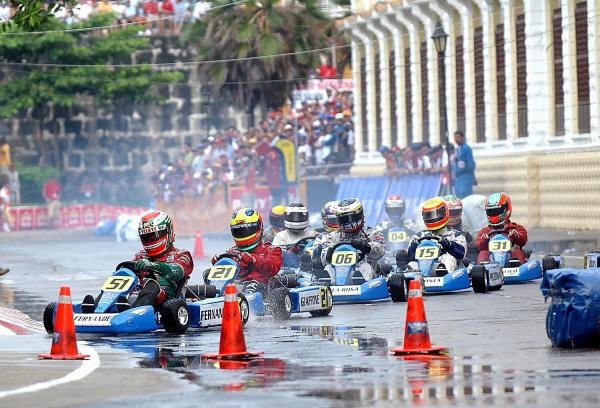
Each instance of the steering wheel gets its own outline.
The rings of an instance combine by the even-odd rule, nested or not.
[[[366,255],[365,253],[358,249],[353,247],[359,254],[356,262],[357,264],[364,260],[364,259]],[[351,243],[349,242],[342,241],[342,242],[335,244],[332,248],[332,252],[336,252],[335,251],[339,246],[344,245],[350,245],[351,247]]]
[[[154,280],[158,280],[158,278],[155,272],[151,270],[141,271],[139,271],[136,267],[136,262],[134,261],[126,261],[119,263],[115,269],[115,271],[120,270],[118,269],[124,268],[128,269],[134,272],[138,277],[145,278],[149,278]]]
[[[418,238],[417,242],[420,243],[427,240],[432,240],[437,242],[438,244],[441,240],[441,238],[437,236],[432,235],[430,236],[426,236],[419,238]]]
[[[506,233],[504,231],[500,230],[494,230],[496,231],[491,231],[488,235],[490,239],[495,236],[497,235],[501,235],[505,237],[510,240],[510,239]],[[511,241],[512,243],[512,240]]]
[[[240,259],[240,258],[239,254],[227,252],[217,256],[216,260],[218,261],[222,259],[231,259],[237,263],[239,263]]]
[[[302,244],[306,244],[308,241],[316,239],[316,236],[309,236],[311,237],[306,237],[301,239],[294,243],[285,245],[285,248],[286,250],[294,247],[298,247],[302,245]]]

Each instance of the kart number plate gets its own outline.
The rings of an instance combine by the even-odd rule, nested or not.
[[[503,275],[505,276],[514,277],[519,275],[519,268],[504,268],[503,271]]]
[[[407,235],[405,231],[390,231],[392,232],[388,232],[388,241],[394,243],[398,243],[405,242],[407,239]]]
[[[511,247],[511,242],[508,240],[503,239],[501,240],[491,240],[488,245],[488,248],[490,252],[505,252],[510,251]]]
[[[440,277],[428,277],[424,278],[425,287],[434,287],[432,286],[438,287],[443,286],[444,282],[444,278]]]
[[[348,285],[346,286],[331,286],[332,294],[335,296],[349,296],[360,295],[361,293],[361,286],[359,285]]]
[[[336,251],[333,255],[331,264],[335,266],[346,266],[355,265],[357,258],[356,252],[350,251]]]
[[[75,325],[80,326],[110,326],[112,318],[118,314],[112,313],[101,314],[89,313],[83,314],[74,314],[73,318]]]
[[[210,268],[208,276],[207,275],[208,280],[228,280],[232,279],[235,275],[237,268],[233,265],[217,265],[219,266],[214,266]]]
[[[129,276],[112,276],[107,278],[102,287],[102,290],[108,292],[126,292],[134,282],[134,278]]]
[[[420,260],[426,260],[437,259],[439,255],[439,248],[434,246],[423,246],[425,247],[420,247],[416,249],[415,259]]]

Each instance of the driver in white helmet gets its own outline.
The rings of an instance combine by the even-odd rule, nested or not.
[[[287,248],[305,238],[312,238],[316,237],[318,233],[309,226],[309,216],[307,208],[301,203],[292,203],[285,207],[284,225],[286,229],[275,234],[272,245],[283,248]]]

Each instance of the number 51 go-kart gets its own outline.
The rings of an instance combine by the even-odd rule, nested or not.
[[[81,303],[73,302],[75,328],[77,333],[125,334],[144,333],[162,329],[169,333],[181,334],[187,331],[188,327],[203,328],[220,325],[224,299],[204,299],[191,291],[186,285],[188,279],[187,275],[179,282],[175,298],[168,300],[159,306],[141,306],[124,310],[120,306],[116,300],[123,295],[131,305],[136,299],[141,287],[141,280],[149,278],[157,280],[154,272],[145,272],[135,271],[135,262],[124,262],[118,265],[112,276],[108,277],[101,288],[101,292],[95,303],[95,310],[91,313],[82,313]],[[46,331],[51,334],[54,330],[54,317],[57,303],[49,303],[44,312],[43,321]],[[243,295],[238,294],[238,302],[240,306],[242,323],[247,323],[249,310],[248,302]]]

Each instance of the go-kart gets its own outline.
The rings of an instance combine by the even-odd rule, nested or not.
[[[364,303],[388,300],[389,296],[387,284],[387,280],[384,276],[375,277],[368,281],[364,279],[356,267],[364,258],[365,254],[358,250],[348,243],[342,242],[334,246],[330,265],[325,266],[323,275],[317,276],[320,282],[326,282],[329,286],[333,294],[333,303]]]
[[[387,233],[385,237],[386,247],[386,253],[393,254],[397,251],[402,250],[406,250],[408,246],[411,237],[411,233],[406,229],[402,227],[398,226],[392,226],[387,229]]]
[[[301,265],[301,258],[303,254],[307,254],[312,255],[314,248],[315,236],[303,238],[296,242],[288,245],[282,248],[283,262],[283,267],[290,268],[299,268]]]
[[[152,271],[139,271],[135,269],[135,262],[128,261],[120,263],[113,274],[108,277],[101,288],[101,292],[95,303],[95,310],[91,313],[83,313],[81,303],[73,303],[75,329],[79,333],[120,334],[144,333],[162,329],[169,333],[181,334],[187,331],[188,327],[203,328],[220,325],[224,298],[203,300],[198,295],[191,292],[186,285],[188,277],[184,277],[179,283],[176,296],[172,299],[168,300],[159,306],[145,306],[133,307],[126,310],[120,310],[118,300],[123,295],[131,305],[137,297],[144,279],[158,279]],[[50,303],[45,309],[43,319],[45,328],[48,333],[52,333],[54,329],[54,319],[56,303]],[[238,295],[243,325],[248,321],[248,301],[242,295]]]
[[[238,290],[247,301],[251,312],[258,316],[271,314],[278,319],[288,319],[292,313],[300,313],[307,312],[314,316],[327,316],[331,311],[333,303],[331,291],[328,286],[314,281],[310,275],[300,273],[297,269],[283,268],[264,292],[245,289],[243,284],[238,284]],[[216,263],[205,273],[205,285],[196,285],[193,289],[194,293],[214,295],[216,301],[222,302],[225,285],[238,282],[241,274],[239,264],[239,256],[234,253],[226,253],[219,256]]]
[[[490,253],[490,261],[474,267],[471,270],[471,276],[477,275],[481,275],[482,267],[488,269],[491,265],[496,264],[500,266],[504,280],[506,284],[522,283],[533,280],[542,278],[543,273],[541,264],[538,260],[530,259],[523,263],[522,265],[518,259],[511,259],[511,253],[512,243],[508,236],[499,230],[491,234],[488,245],[488,249]]]
[[[426,236],[420,238],[415,253],[415,259],[418,268],[416,271],[409,268],[405,269],[403,275],[406,280],[419,279],[423,279],[422,283],[425,293],[434,293],[451,292],[463,290],[470,288],[470,280],[466,269],[460,262],[454,271],[449,272],[443,264],[439,262],[439,258],[443,250],[439,242],[441,240],[436,236]]]

